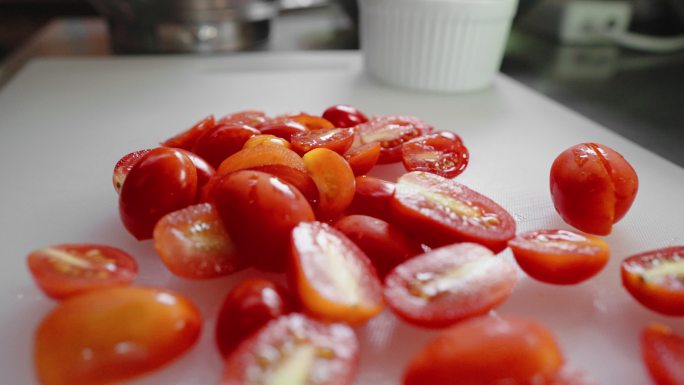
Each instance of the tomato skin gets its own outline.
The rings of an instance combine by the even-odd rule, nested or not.
[[[170,362],[191,348],[200,336],[202,321],[197,308],[185,298],[172,292],[160,289],[132,287],[116,287],[94,291],[67,299],[43,319],[35,333],[34,360],[40,382],[44,385],[61,385],[84,384],[95,385],[117,383],[154,370]]]
[[[323,118],[331,122],[336,127],[344,128],[353,127],[359,124],[367,122],[368,118],[358,109],[352,106],[339,104],[340,105],[334,105],[326,109],[322,115]]]
[[[563,151],[554,161],[550,173],[550,186],[554,206],[565,222],[582,231],[598,235],[608,235],[612,230],[612,225],[624,216],[634,200],[638,189],[638,178],[635,171],[623,157],[609,147],[594,143],[582,143]]]
[[[391,217],[389,210],[389,203],[395,191],[395,184],[381,179],[369,176],[357,176],[355,179],[356,188],[353,200],[347,211],[350,214],[359,214],[366,215],[386,220]]]
[[[271,321],[265,327],[238,346],[226,360],[223,379],[220,385],[236,385],[257,384],[270,385],[283,384],[288,380],[294,383],[309,383],[305,380],[317,373],[317,385],[348,385],[354,383],[359,363],[359,344],[352,329],[342,324],[326,324],[315,321],[300,314],[290,314]],[[277,378],[275,374],[279,366],[285,366],[283,361],[290,357],[285,352],[296,354],[298,348],[301,353],[304,348],[304,357],[300,353],[297,358],[302,359],[310,358],[309,365],[304,365],[305,369],[303,373],[297,371],[295,375],[301,382],[292,381],[292,375],[284,378],[282,370]],[[281,354],[265,357],[263,352],[278,352]],[[312,354],[307,357],[306,350]]]
[[[607,264],[609,257],[609,248],[607,243],[598,237],[578,233],[566,230],[541,230],[519,234],[508,243],[519,265],[529,276],[543,282],[555,284],[575,284],[588,279],[599,273]]]
[[[183,154],[187,156],[192,162],[195,167],[197,175],[197,183],[198,201],[200,198],[202,188],[212,179],[216,172],[215,168],[203,159],[197,155],[190,151],[181,150]]]
[[[319,194],[319,200],[316,209],[317,215],[323,218],[335,218],[344,212],[351,203],[354,197],[355,191],[355,181],[353,172],[348,164],[342,156],[333,151],[326,148],[317,148],[306,153],[302,158],[304,162],[306,169],[318,188]]]
[[[232,352],[238,344],[272,320],[292,312],[295,308],[289,292],[282,286],[272,281],[261,278],[253,278],[241,282],[228,293],[220,309],[216,324],[216,339],[218,347],[223,357]]]
[[[511,384],[520,385],[548,384],[564,361],[553,337],[546,328],[532,321],[508,317],[480,317],[457,324],[430,342],[412,359],[404,373],[403,385],[453,385],[456,378],[459,384],[478,385]]]
[[[309,174],[298,169],[283,165],[277,164],[271,164],[259,166],[251,167],[250,170],[259,171],[273,175],[290,184],[302,193],[313,207],[318,202],[319,196],[319,191],[314,181]]]
[[[292,149],[290,143],[286,140],[273,135],[259,134],[248,139],[244,144],[243,149],[262,145],[271,145],[282,146],[288,149]]]
[[[435,246],[459,242],[472,242],[482,244],[496,253],[506,248],[508,240],[514,237],[516,225],[514,220],[508,212],[492,200],[451,179],[447,179],[434,174],[423,172],[410,172],[399,178],[395,191],[389,203],[390,211],[395,219],[421,240]]]
[[[647,326],[641,333],[641,346],[642,358],[647,369],[651,377],[656,385],[684,385],[684,342],[684,337],[676,334],[669,328],[663,325],[654,323]]]
[[[381,147],[380,143],[370,143],[357,146],[352,145],[344,154],[344,157],[347,161],[352,169],[355,176],[359,176],[367,174],[377,163],[380,155]]]
[[[367,122],[357,126],[357,132],[359,135],[361,144],[374,143],[380,143],[382,147],[378,163],[391,163],[401,161],[401,145],[407,141],[428,132],[432,131],[433,127],[414,117],[400,116],[384,116],[372,118]]]
[[[352,144],[353,138],[353,130],[349,128],[334,128],[332,129],[323,129],[293,134],[291,138],[291,143],[294,150],[301,154],[303,154],[316,148],[326,148],[343,155]]]
[[[293,115],[288,115],[287,118],[303,125],[309,130],[312,131],[326,129],[332,129],[336,127],[325,118],[317,116],[304,113],[300,113]]]
[[[380,278],[384,278],[394,267],[410,258],[422,253],[421,245],[394,226],[380,219],[364,215],[350,215],[341,218],[335,222],[334,226],[344,234],[362,250],[371,261]]]
[[[186,150],[191,150],[194,144],[201,135],[206,132],[212,130],[215,126],[215,119],[213,115],[209,115],[195,124],[187,130],[161,143],[161,146],[166,147],[178,148]]]
[[[260,134],[260,132],[254,128],[246,125],[241,125],[234,124],[230,125],[219,125],[212,130],[206,132],[201,136],[197,140],[193,147],[192,151],[204,159],[214,167],[218,167],[222,161],[242,149],[245,143],[252,137]]]
[[[622,284],[633,297],[644,306],[656,312],[673,316],[684,316],[684,281],[682,273],[684,269],[684,246],[677,246],[649,251],[632,256],[622,260],[621,271]]]
[[[122,187],[119,199],[119,209],[121,218],[126,229],[139,240],[151,239],[154,226],[163,215],[182,208],[194,203],[197,196],[197,171],[191,160],[180,150],[163,147],[152,150],[137,162],[130,171]]]
[[[290,184],[263,172],[244,170],[232,173],[220,179],[214,189],[214,198],[219,215],[237,246],[238,251],[250,259],[256,268],[268,271],[285,271],[289,247],[290,231],[301,221],[314,221],[313,211],[303,194]]]
[[[223,161],[217,171],[218,176],[221,177],[235,171],[266,165],[279,164],[287,166],[306,172],[306,168],[302,159],[298,154],[293,151],[281,146],[256,146],[241,150]]]
[[[114,286],[127,285],[135,279],[138,269],[136,261],[127,253],[122,250],[104,245],[90,244],[61,244],[37,250],[29,254],[27,260],[28,266],[37,284],[47,296],[58,300],[93,290]]]
[[[410,140],[402,144],[401,150],[402,156],[402,163],[407,171],[424,171],[434,173],[449,179],[459,175],[464,171],[468,164],[469,158],[469,153],[467,148],[463,144],[460,137],[452,132],[442,131],[425,134]]]
[[[115,191],[119,194],[126,177],[130,171],[137,161],[150,151],[150,149],[143,149],[124,155],[116,164],[114,168],[112,179]]]
[[[245,125],[253,127],[264,123],[270,119],[263,113],[265,112],[254,110],[244,110],[227,115],[221,118],[217,123],[217,125]]]
[[[289,120],[280,122],[276,121],[268,122],[257,127],[262,134],[272,135],[286,140],[289,142],[294,134],[301,133],[305,133],[309,131],[304,125],[294,121]]]
[[[439,248],[413,258],[395,267],[385,279],[384,295],[389,306],[397,315],[408,322],[418,326],[433,328],[446,327],[468,317],[484,314],[507,299],[517,283],[517,273],[515,267],[501,258],[496,257],[485,247],[471,243],[460,243]]]

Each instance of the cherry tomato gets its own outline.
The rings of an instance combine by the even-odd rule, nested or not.
[[[108,246],[91,244],[63,244],[45,248],[32,252],[28,257],[28,266],[39,287],[50,297],[56,299],[61,299],[93,290],[113,286],[130,284],[136,276],[138,269],[137,264],[131,256],[122,250]]]
[[[192,151],[204,159],[214,167],[218,167],[223,160],[242,149],[247,140],[261,133],[257,130],[247,125],[241,125],[233,124],[231,125],[219,125],[212,130],[206,132],[196,140]]]
[[[223,117],[218,121],[217,125],[245,125],[255,127],[269,120],[269,118],[262,111],[250,110],[246,110],[230,114]]]
[[[256,147],[246,148],[236,153],[223,161],[217,171],[219,177],[224,176],[232,172],[259,166],[277,164],[284,165],[306,172],[306,168],[301,157],[293,151],[281,146],[254,146]]]
[[[292,149],[290,143],[286,140],[273,135],[263,134],[258,135],[254,136],[247,140],[242,148],[246,148],[253,147],[263,145],[275,145],[282,146],[288,149]]]
[[[567,149],[556,158],[551,168],[550,178],[551,194],[556,210],[567,223],[584,232],[600,235],[609,235],[613,225],[624,216],[634,200],[638,189],[638,178],[633,168],[621,155],[604,145],[593,143],[583,143]]]
[[[381,278],[385,277],[395,266],[418,254],[422,253],[421,245],[416,241],[410,238],[400,230],[391,224],[380,219],[364,215],[350,215],[337,220],[334,226],[358,246],[372,262]]]
[[[382,148],[379,159],[379,163],[393,163],[401,160],[401,147],[404,142],[417,137],[425,133],[432,131],[432,127],[416,118],[403,116],[384,116],[370,119],[368,122],[358,125],[357,130],[360,138],[361,144],[374,143],[380,143]]]
[[[363,323],[382,311],[383,307],[381,284],[371,263],[363,252],[342,233],[324,223],[318,222],[302,222],[293,229],[291,239],[291,269],[290,273],[291,285],[305,311],[319,319],[327,321],[338,321],[354,324]]]
[[[195,202],[197,195],[197,171],[191,160],[178,149],[161,147],[152,150],[137,162],[130,171],[122,187],[119,199],[119,210],[122,221],[127,230],[139,240],[151,238],[153,229],[157,221],[167,213],[183,208]]]
[[[384,293],[388,304],[395,313],[408,322],[422,327],[443,327],[451,325],[465,318],[483,314],[507,299],[518,281],[515,267],[504,259],[494,256],[488,248],[472,243],[460,243],[436,249],[408,260],[395,268],[386,278]]]
[[[319,148],[306,153],[303,157],[304,163],[309,174],[314,181],[319,191],[319,201],[317,207],[317,213],[325,218],[333,218],[343,213],[353,200],[355,189],[355,182],[353,172],[343,157],[331,150],[324,148]]]
[[[275,136],[290,141],[292,136],[295,134],[308,132],[308,129],[303,124],[290,120],[285,121],[270,121],[263,124],[257,127],[262,134],[266,134]]]
[[[308,173],[299,170],[291,167],[279,164],[270,164],[267,165],[251,167],[250,170],[259,171],[273,175],[290,184],[302,193],[312,205],[312,206],[318,202],[319,196],[318,189],[314,181]]]
[[[540,281],[555,284],[573,284],[581,282],[595,275],[603,269],[608,261],[609,255],[609,248],[606,242],[597,237],[566,230],[541,230],[520,234],[508,242],[519,265],[528,275]]]
[[[380,143],[369,143],[356,146],[352,145],[345,153],[344,156],[356,176],[364,175],[370,171],[377,163],[380,155],[381,147]]]
[[[191,150],[197,139],[204,133],[214,128],[215,126],[215,119],[213,115],[209,115],[195,124],[189,129],[161,143],[161,146],[168,147],[185,149],[186,150]]]
[[[146,154],[151,150],[149,149],[145,149],[137,151],[124,155],[116,164],[113,173],[112,181],[116,192],[119,193],[124,182],[126,177],[135,163]]]
[[[344,324],[325,324],[307,318],[299,314],[291,314],[269,322],[265,327],[242,343],[226,360],[223,379],[220,385],[242,385],[253,384],[266,385],[305,384],[328,385],[353,385],[358,367],[359,346],[354,331]]]
[[[154,370],[165,365],[191,348],[199,338],[202,322],[201,317],[195,306],[185,298],[172,292],[160,289],[129,287],[116,287],[93,291],[67,299],[43,319],[36,332],[34,350],[34,360],[40,382],[44,385],[69,385],[78,384],[101,385],[120,382]]]
[[[213,166],[212,166],[203,159],[197,155],[190,151],[181,150],[183,154],[187,156],[192,162],[195,167],[197,175],[197,184],[198,200],[202,188],[210,181],[216,172]]]
[[[246,266],[244,259],[238,254],[232,240],[223,225],[214,206],[207,203],[187,207],[183,209],[170,213],[161,218],[154,228],[154,246],[162,261],[171,272],[179,276],[190,279],[203,279],[224,276],[240,270]]]
[[[301,192],[291,185],[274,176],[258,171],[243,170],[228,175],[219,180],[215,188],[215,202],[219,215],[240,252],[251,260],[254,266],[260,269],[270,271],[284,271],[286,267],[289,245],[290,232],[300,221],[314,221],[313,210]]]
[[[515,235],[515,221],[506,210],[490,199],[451,179],[447,179],[434,174],[422,172],[410,172],[399,178],[394,195],[390,201],[390,209],[394,217],[423,239],[437,245],[458,242],[473,242],[481,244],[497,253],[506,247],[506,242]]]
[[[353,214],[361,214],[383,219],[387,220],[390,216],[389,209],[389,203],[395,191],[395,184],[381,179],[369,176],[359,176],[355,178],[356,189],[354,197],[352,202],[348,209],[348,213]]]
[[[533,321],[507,317],[480,317],[457,324],[428,343],[410,362],[404,373],[403,385],[452,385],[456,383],[474,385],[515,384],[520,385],[548,384],[564,360],[554,338],[546,328]]]
[[[621,266],[622,283],[629,293],[640,303],[651,310],[668,315],[680,316],[684,315],[684,246],[675,246],[646,252],[623,259]]]
[[[669,328],[660,324],[651,324],[642,331],[641,338],[641,348],[643,360],[652,378],[656,385],[684,385],[684,337],[676,334]]]
[[[308,130],[312,131],[324,129],[331,129],[336,127],[325,118],[304,113],[293,115],[287,115],[288,118],[305,126]]]
[[[336,127],[346,128],[349,127],[353,127],[359,124],[367,122],[368,118],[363,113],[353,106],[345,105],[335,105],[326,109],[322,115],[323,118],[331,122]]]
[[[293,134],[291,138],[291,143],[294,150],[301,154],[303,154],[316,148],[326,148],[336,152],[342,155],[351,146],[354,132],[351,128],[335,128],[331,129],[323,129],[299,133]]]
[[[237,345],[270,321],[293,311],[294,307],[293,301],[285,288],[269,280],[260,278],[253,278],[241,282],[228,293],[221,307],[216,324],[216,339],[220,352],[224,357],[234,350]]]
[[[403,166],[409,171],[424,171],[433,173],[448,178],[452,178],[461,174],[465,169],[468,163],[469,157],[468,149],[464,146],[459,136],[451,132],[441,131],[422,135],[422,136],[412,139],[404,143],[401,148]]]

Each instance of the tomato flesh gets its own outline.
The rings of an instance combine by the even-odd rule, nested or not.
[[[363,252],[342,233],[324,223],[316,222],[302,222],[293,229],[291,239],[291,263],[290,280],[301,305],[306,312],[321,320],[359,324],[368,320],[382,311],[383,307],[381,284],[371,263]]]
[[[407,171],[424,171],[433,173],[448,178],[452,178],[461,174],[465,169],[468,163],[469,157],[468,149],[464,146],[459,136],[451,132],[433,132],[410,140],[402,144],[401,150],[402,156],[402,162]]]
[[[126,177],[136,162],[151,150],[149,149],[144,149],[127,154],[120,159],[116,164],[113,172],[112,181],[116,192],[119,193],[124,182]]]
[[[303,125],[309,130],[312,131],[326,129],[332,129],[336,127],[325,118],[317,116],[304,113],[294,115],[288,115],[287,118]]]
[[[310,384],[323,385],[348,385],[354,383],[358,365],[359,346],[353,330],[342,324],[326,324],[315,321],[299,314],[290,314],[269,322],[264,328],[241,344],[237,348],[226,360],[223,379],[220,385],[243,385],[248,384],[271,385],[306,385]]]
[[[213,115],[209,115],[195,124],[187,130],[161,143],[161,146],[167,147],[178,148],[186,150],[191,150],[194,144],[201,135],[215,127],[215,119]]]
[[[326,109],[322,115],[323,118],[331,122],[336,127],[344,128],[353,127],[359,124],[367,122],[368,119],[361,111],[354,107],[349,105],[335,105]]]
[[[604,268],[608,261],[609,255],[609,248],[606,242],[597,237],[566,230],[541,230],[520,234],[508,242],[519,265],[528,275],[540,281],[555,284],[575,284],[588,279],[597,274]]]
[[[35,335],[34,360],[40,382],[44,385],[68,385],[79,384],[102,385],[120,382],[160,368],[190,349],[199,338],[202,322],[201,317],[196,307],[185,298],[172,292],[160,289],[129,287],[117,287],[97,290],[67,299],[44,318],[38,327]]]
[[[621,266],[621,275],[623,285],[627,290],[639,303],[652,310],[667,315],[680,316],[684,315],[684,246],[676,246],[646,252],[623,259]]]
[[[432,127],[416,118],[403,116],[384,116],[370,119],[368,122],[358,125],[357,128],[361,144],[376,143],[380,143],[381,147],[381,151],[378,163],[391,163],[401,161],[401,147],[403,143],[419,136],[425,133],[432,131]]]
[[[510,384],[522,385],[549,384],[556,372],[563,362],[563,357],[553,337],[545,327],[532,321],[508,317],[480,317],[457,324],[427,344],[410,362],[404,374],[403,385],[453,385],[455,380],[460,384],[477,385]]]
[[[641,350],[644,363],[647,368],[650,375],[656,385],[684,385],[684,337],[676,334],[669,328],[660,324],[650,324],[643,331],[641,335]]]
[[[45,294],[54,299],[61,299],[97,289],[121,285],[127,285],[135,279],[138,269],[136,261],[127,253],[119,249],[103,245],[89,244],[63,244],[45,248],[35,251],[28,255],[28,266],[37,284]]]
[[[515,221],[506,210],[490,199],[450,179],[426,172],[411,172],[400,177],[396,186],[396,191],[389,204],[392,215],[407,228],[427,242],[437,246],[457,242],[473,242],[481,244],[496,252],[503,250],[507,245],[507,241],[515,235]]]
[[[349,128],[334,128],[332,129],[323,129],[293,134],[291,140],[291,144],[294,150],[301,154],[303,154],[316,148],[326,148],[343,155],[351,145],[353,140],[353,130]]]
[[[319,193],[319,199],[317,207],[317,214],[324,218],[335,218],[344,212],[351,203],[354,197],[355,191],[355,181],[353,172],[348,164],[342,156],[333,151],[326,148],[317,148],[305,154],[302,158],[309,174],[317,186]]]

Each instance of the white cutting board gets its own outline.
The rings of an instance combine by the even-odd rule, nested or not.
[[[360,56],[355,53],[319,53],[315,54],[253,54],[221,58],[135,58],[44,60],[33,62],[0,93],[0,180],[2,184],[0,204],[0,371],[3,385],[35,384],[31,355],[33,332],[40,319],[56,305],[34,286],[25,266],[25,254],[40,247],[63,242],[97,242],[118,246],[134,255],[142,267],[137,284],[166,286],[184,293],[195,300],[207,320],[200,343],[193,351],[164,369],[131,382],[137,384],[194,385],[216,385],[223,367],[213,344],[213,324],[220,302],[233,283],[247,275],[194,283],[169,275],[158,260],[149,242],[136,242],[121,226],[110,175],[114,164],[124,153],[149,147],[189,126],[203,116],[254,108],[273,114],[302,110],[320,114],[328,105],[351,103],[369,114],[405,114],[418,116],[439,128],[457,131],[471,151],[471,163],[458,180],[498,201],[516,217],[520,231],[544,228],[567,228],[552,208],[547,177],[554,157],[568,146],[587,141],[601,142],[621,152],[637,170],[641,188],[632,209],[607,239],[614,255],[606,269],[591,281],[572,287],[549,286],[524,277],[510,299],[497,311],[534,318],[553,330],[570,362],[592,374],[602,385],[642,385],[650,383],[639,357],[638,333],[650,321],[662,321],[684,335],[684,320],[659,316],[637,305],[620,285],[618,270],[621,258],[641,251],[684,243],[684,170],[501,75],[487,91],[456,96],[415,93],[379,86],[364,76]],[[357,331],[362,341],[362,368],[358,384],[397,385],[405,363],[434,333],[406,326],[386,312]],[[400,166],[379,167],[380,176],[394,177],[402,171]]]

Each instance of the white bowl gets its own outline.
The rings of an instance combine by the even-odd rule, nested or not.
[[[361,44],[365,59],[365,66],[370,75],[386,83],[414,89],[447,92],[471,91],[489,86],[500,66],[504,48],[518,0],[359,0],[361,9]]]

